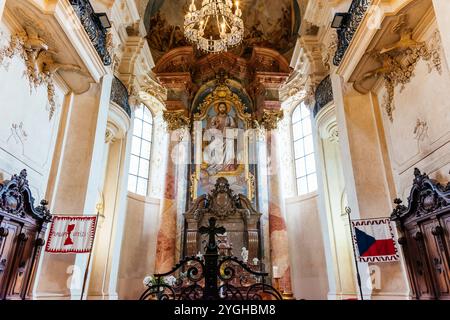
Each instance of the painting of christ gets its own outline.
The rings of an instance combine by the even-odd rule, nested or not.
[[[245,173],[245,166],[243,162],[243,150],[239,151],[239,137],[243,138],[243,134],[246,128],[244,121],[240,119],[234,105],[227,101],[219,101],[211,105],[205,117],[202,121],[203,140],[202,147],[202,163],[199,168],[197,196],[209,192],[215,184],[216,179],[220,177],[227,177],[231,187],[235,192],[240,193],[247,194],[247,185]]]
[[[236,134],[237,125],[236,121],[232,115],[230,115],[229,108],[225,102],[219,102],[215,109],[217,114],[212,117],[208,123],[205,136],[210,142],[205,153],[205,161],[208,165],[206,169],[209,176],[214,176],[220,173],[236,171],[237,167],[236,158],[236,153],[235,153],[237,133]]]

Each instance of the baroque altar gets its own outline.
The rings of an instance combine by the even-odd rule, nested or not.
[[[207,235],[203,235],[197,231],[202,227],[206,225],[210,218],[217,218],[227,231],[226,234],[220,237],[219,246],[226,247],[226,251],[227,255],[233,255],[241,254],[241,250],[245,247],[248,251],[246,259],[252,262],[255,258],[260,262],[262,259],[262,251],[261,228],[260,219],[262,214],[256,211],[247,197],[241,194],[237,195],[231,189],[227,179],[223,177],[218,178],[212,191],[208,194],[203,195],[197,198],[189,210],[184,215],[185,219],[184,240],[184,256],[192,256],[197,254],[198,252],[203,253],[207,239]]]

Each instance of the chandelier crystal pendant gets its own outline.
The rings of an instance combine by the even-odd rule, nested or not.
[[[239,1],[235,1],[235,3],[231,0],[203,0],[201,8],[198,11],[194,0],[193,0],[185,17],[184,26],[184,34],[188,41],[197,46],[198,49],[208,53],[220,53],[228,50],[228,48],[237,46],[243,41],[244,33],[244,24],[242,18],[242,12],[239,6]]]

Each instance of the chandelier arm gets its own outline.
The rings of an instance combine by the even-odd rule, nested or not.
[[[194,5],[191,5],[192,10],[186,14],[185,21],[185,36],[190,42],[197,45],[198,49],[206,52],[219,53],[223,51],[227,51],[228,47],[234,47],[242,43],[244,34],[244,25],[241,16],[241,12],[236,3],[236,12],[233,12],[233,2],[229,0],[210,0],[204,2],[200,10],[194,10]],[[205,37],[204,33],[209,23],[213,23],[211,19],[215,19],[219,33],[218,37],[214,39],[214,31],[212,31],[209,40]]]

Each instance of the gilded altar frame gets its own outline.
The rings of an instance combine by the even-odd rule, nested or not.
[[[223,102],[227,105],[228,110],[234,105],[237,117],[244,122],[245,127],[244,138],[244,155],[243,164],[240,164],[236,171],[228,173],[221,173],[213,177],[225,177],[237,175],[245,171],[245,179],[247,183],[248,191],[248,197],[252,202],[256,195],[256,182],[255,175],[249,170],[249,136],[248,129],[252,129],[252,115],[245,112],[246,107],[238,95],[232,92],[228,86],[224,85],[218,85],[215,90],[206,96],[196,109],[197,111],[193,116],[194,121],[202,121],[207,118],[209,110],[219,103]],[[194,163],[195,169],[190,178],[190,195],[192,200],[196,200],[198,197],[198,188],[203,162],[203,146],[202,141],[195,141]],[[196,131],[197,129],[194,125],[193,132],[193,136],[195,137],[199,136]],[[199,149],[198,145],[202,146]]]

